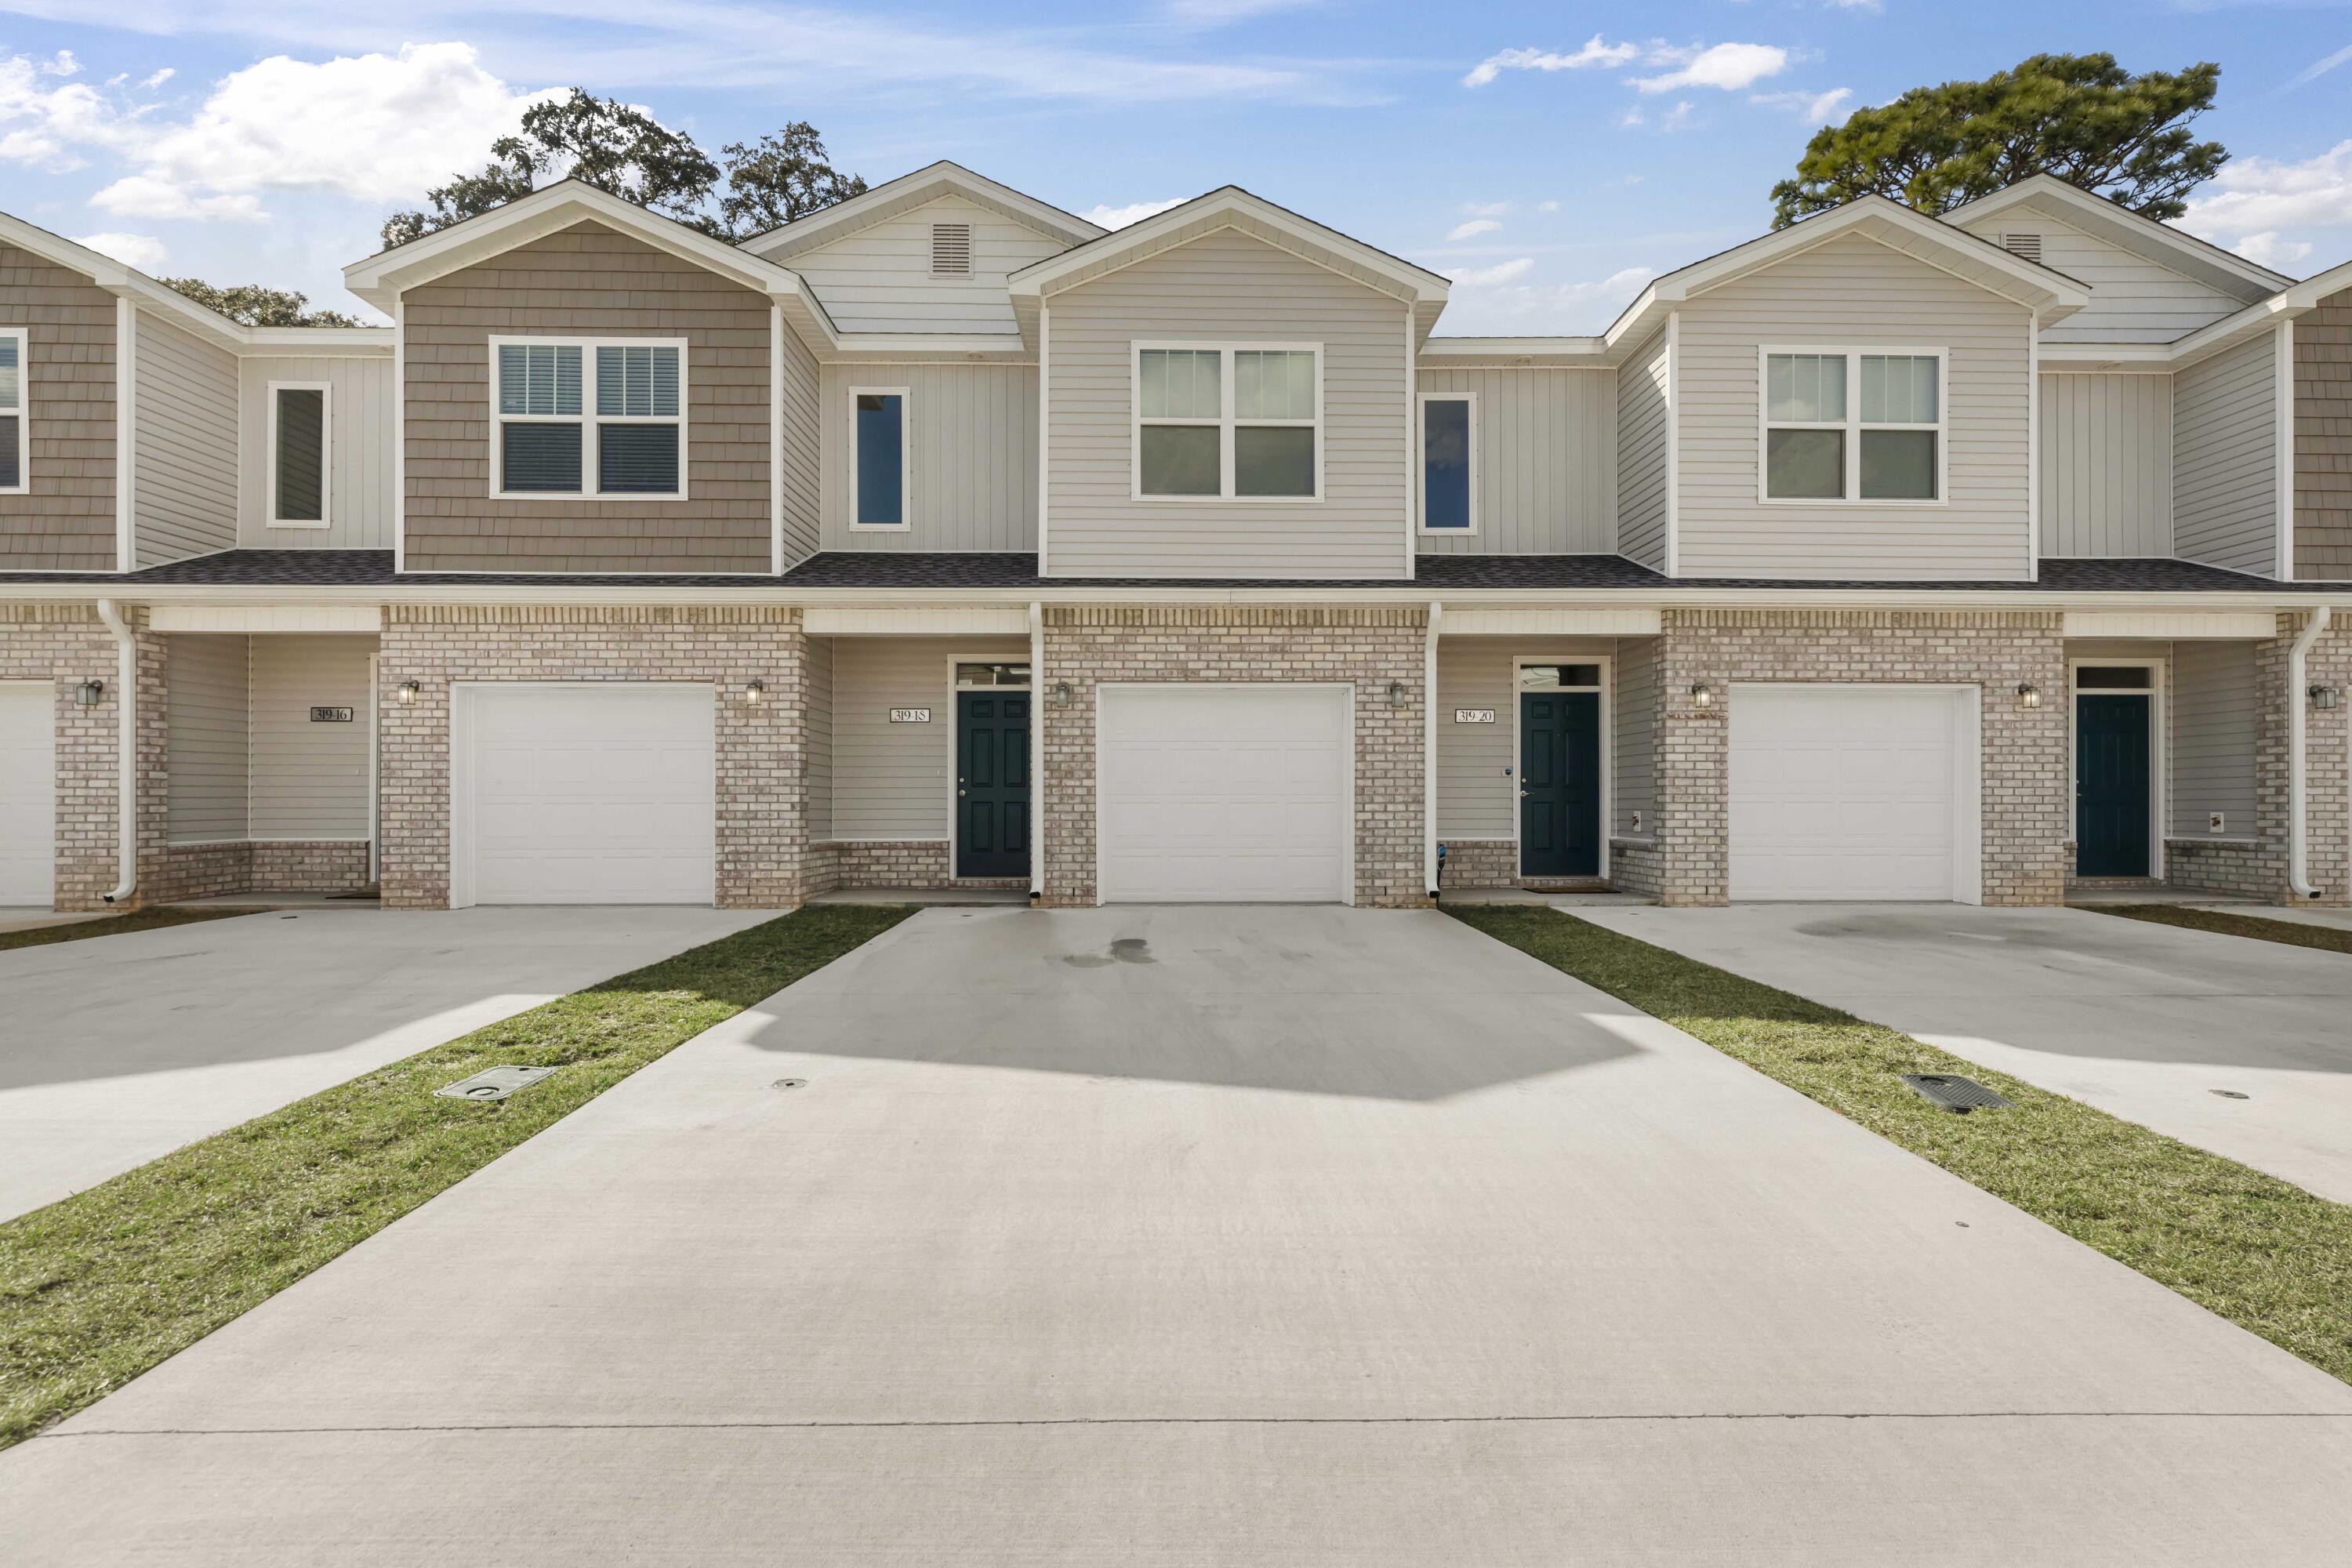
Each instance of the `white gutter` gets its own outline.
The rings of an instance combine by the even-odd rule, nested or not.
[[[2324,603],[2315,607],[2290,649],[2286,679],[2289,716],[2289,880],[2292,892],[2298,899],[2316,898],[2319,890],[2309,880],[2307,863],[2306,694],[2305,690],[2307,652],[2330,625],[2332,608]]]
[[[1438,642],[1444,609],[1442,601],[1432,601],[1428,606],[1424,657],[1424,868],[1426,889],[1433,899],[1439,892],[1438,834],[1435,814],[1437,792],[1437,682]]]
[[[136,700],[137,660],[135,638],[110,598],[100,598],[96,604],[97,614],[118,644],[117,689],[118,717],[118,884],[103,897],[110,905],[130,897],[137,888],[137,762]]]
[[[1044,710],[1049,695],[1045,681],[1044,640],[1041,601],[1031,601],[1028,610],[1030,644],[1030,775],[1031,809],[1030,894],[1033,900],[1042,899],[1044,876]]]

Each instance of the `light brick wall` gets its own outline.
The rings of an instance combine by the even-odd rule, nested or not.
[[[1274,605],[1050,605],[1044,614],[1045,668],[1036,674],[1045,756],[1041,819],[1046,850],[1044,903],[1059,907],[1092,905],[1097,898],[1095,714],[1097,684],[1121,682],[1348,682],[1355,689],[1355,900],[1360,906],[1425,907],[1423,784],[1425,610],[1416,606]],[[1072,700],[1058,705],[1052,697],[1056,682],[1068,682]],[[1391,683],[1404,688],[1404,707],[1390,707]]]
[[[412,605],[388,607],[381,648],[382,887],[386,906],[443,908],[449,900],[449,763],[451,687],[460,681],[709,681],[716,688],[718,904],[728,908],[793,908],[803,900],[810,881],[804,798],[806,748],[806,644],[796,608],[755,605],[570,607]],[[741,700],[743,687],[755,678],[766,683],[766,700],[756,707]],[[398,688],[413,679],[422,688],[414,704],[400,703]]]
[[[1987,904],[2053,904],[2063,900],[2071,816],[2065,668],[2059,614],[2053,612],[1669,609],[1664,616],[1656,748],[1658,831],[1654,878],[1641,856],[1620,853],[1618,880],[1670,904],[1720,904],[1728,896],[1727,725],[1738,697],[1726,688],[1745,681],[1884,682],[1978,685],[1981,688],[1982,896]],[[2025,681],[2044,692],[2040,709],[2021,710],[2013,693]],[[1714,705],[1698,709],[1689,693],[1701,681],[1715,693]]]
[[[117,766],[116,646],[89,606],[50,604],[0,604],[0,679],[51,681],[56,727],[56,908],[63,911],[103,909],[103,894],[116,883]],[[85,710],[76,705],[76,689],[91,678],[105,682],[106,697],[100,706]]]
[[[1517,843],[1513,840],[1442,837],[1446,852],[1442,876],[1444,891],[1507,888],[1516,885],[1517,868]]]

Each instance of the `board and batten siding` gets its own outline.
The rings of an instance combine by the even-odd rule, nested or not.
[[[827,364],[821,371],[824,474],[822,548],[828,551],[1032,552],[1036,548],[1037,373],[1035,366],[927,363]],[[853,528],[851,508],[855,428],[851,388],[906,387],[906,435],[909,444],[908,527],[901,531]]]
[[[1030,647],[1025,637],[844,637],[835,639],[832,768],[834,780],[831,837],[835,840],[943,839],[950,837],[956,708],[950,657],[1027,661]],[[892,724],[888,715],[893,708],[928,708],[930,722]]]
[[[2031,315],[2025,308],[1875,242],[1848,235],[1822,243],[1685,303],[1679,313],[1677,566],[1685,577],[1753,576],[1800,579],[2023,580],[2031,575],[2029,492]],[[1766,344],[1801,349],[1940,348],[1948,351],[1947,500],[1937,505],[1760,503],[1759,348]]]
[[[392,549],[395,460],[393,416],[394,366],[391,358],[247,356],[239,366],[240,439],[244,480],[236,538],[242,547],[277,549],[351,548]],[[268,527],[271,453],[268,385],[271,382],[323,383],[329,384],[328,528]]]
[[[21,248],[0,244],[0,323],[26,329],[26,400],[28,428],[27,494],[0,495],[0,570],[112,571],[116,566],[116,299],[88,279]]]
[[[1408,574],[1409,308],[1399,300],[1232,228],[1222,228],[1049,297],[1047,568],[1054,577],[1123,576],[1349,580],[1404,578]],[[1132,349],[1138,341],[1211,343],[1318,343],[1322,345],[1324,500],[1318,502],[1138,500],[1134,496]]]
[[[833,716],[835,696],[835,639],[822,636],[806,638],[806,691],[804,773],[808,839],[820,843],[832,837],[834,784],[833,754],[834,751]]]
[[[772,556],[769,434],[771,302],[763,296],[604,225],[583,221],[404,293],[406,489],[404,525],[405,566],[412,571],[695,574],[769,573]],[[492,381],[488,341],[492,334],[687,339],[688,500],[489,499]]]
[[[1618,638],[1614,675],[1614,731],[1612,752],[1612,781],[1611,833],[1654,837],[1658,821],[1655,780],[1655,752],[1662,676],[1659,637]]]
[[[788,570],[821,548],[820,500],[821,491],[820,374],[816,360],[788,325],[774,336],[784,345],[781,367],[780,446],[782,464],[775,480],[782,488],[782,527],[783,566]]]
[[[1437,681],[1437,828],[1440,838],[1508,839],[1517,837],[1518,781],[1513,774],[1519,700],[1513,668],[1518,658],[1590,659],[1613,656],[1626,639],[1485,636],[1439,638]],[[1457,710],[1495,710],[1495,722],[1455,722]]]
[[[1665,569],[1668,474],[1669,363],[1667,334],[1662,330],[1627,359],[1616,374],[1617,552],[1661,573]]]
[[[2243,297],[2232,295],[2034,209],[2022,207],[1962,226],[1994,244],[2001,244],[2005,234],[2040,234],[2042,264],[2089,287],[2093,295],[2088,306],[2052,324],[2042,333],[2044,343],[2170,342],[2233,312],[2262,296],[2251,284]]]
[[[2257,683],[2256,645],[2251,642],[2181,640],[2171,645],[2169,695],[2171,715],[2169,832],[2181,837],[2254,837],[2257,831],[2257,759],[2261,710]],[[2218,836],[2210,832],[2209,815],[2224,813],[2224,830]]]
[[[2041,378],[2041,510],[2043,555],[2053,557],[2164,557],[2172,554],[2172,387],[2169,374],[2053,374]]]
[[[2294,570],[2298,578],[2326,581],[2352,580],[2352,290],[2327,297],[2293,326],[2294,493]]]
[[[370,662],[379,640],[369,636],[273,634],[252,637],[249,836],[259,840],[364,840],[369,829],[369,743],[373,719]],[[310,715],[312,706],[352,709],[351,721],[314,721]]]
[[[134,531],[137,562],[143,566],[231,549],[236,542],[239,483],[239,421],[236,356],[173,325],[159,315],[142,311],[136,318],[134,339]]]
[[[2180,557],[2267,577],[2277,571],[2276,401],[2274,339],[2268,333],[2190,366],[2173,376],[2174,534]]]
[[[248,637],[240,635],[174,634],[166,638],[167,832],[171,843],[243,841],[248,831]]]
[[[1423,370],[1417,381],[1420,395],[1470,394],[1475,399],[1475,528],[1470,531],[1420,532],[1417,546],[1422,552],[1544,554],[1613,552],[1616,534],[1615,455],[1617,407],[1614,381],[1607,371],[1523,368],[1490,370]],[[1419,484],[1423,454],[1417,448],[1412,458]]]
[[[1007,292],[1008,274],[1065,250],[1063,243],[966,198],[946,196],[779,259],[803,278],[841,331],[1016,334],[1018,330]],[[971,226],[971,277],[934,278],[931,272],[931,225],[955,221]]]

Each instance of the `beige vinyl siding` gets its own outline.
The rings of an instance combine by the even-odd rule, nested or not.
[[[835,639],[822,637],[807,638],[806,674],[806,755],[805,769],[808,837],[813,841],[823,841],[832,837],[834,779]]]
[[[2056,557],[2161,557],[2172,554],[2172,385],[2168,374],[2063,374],[2042,377],[2041,420],[2041,507],[2043,555]]]
[[[1615,548],[1616,395],[1612,377],[1604,371],[1527,368],[1492,371],[1430,370],[1419,374],[1421,395],[1471,394],[1475,399],[1475,528],[1471,533],[1423,532],[1417,537],[1420,551],[1441,553],[1609,553]],[[1422,483],[1422,452],[1413,452],[1414,484]]]
[[[2300,578],[2326,581],[2352,580],[2352,290],[2331,295],[2293,325],[2294,452],[2294,574]]]
[[[389,358],[248,356],[240,363],[238,383],[242,491],[237,537],[243,547],[278,549],[348,548],[389,549],[394,545],[392,519],[394,479],[393,361]],[[328,529],[268,527],[270,465],[268,384],[272,381],[329,384]]]
[[[950,835],[955,706],[950,663],[950,656],[1026,661],[1030,646],[1023,637],[841,637],[835,641],[832,837],[836,839],[946,839]],[[890,724],[891,708],[929,708],[929,723]]]
[[[1611,833],[1653,837],[1657,831],[1654,748],[1661,694],[1660,640],[1654,637],[1618,639],[1614,674],[1614,721]]]
[[[174,843],[242,840],[247,833],[248,716],[248,638],[241,635],[173,635],[166,639],[168,816],[168,837]]]
[[[783,562],[787,570],[821,548],[820,503],[821,489],[820,375],[817,362],[789,326],[782,333],[783,347],[781,408],[782,466],[776,481],[782,486]]]
[[[1027,552],[1035,550],[1038,374],[1035,366],[954,363],[865,363],[824,365],[822,416],[824,464],[823,548],[827,550]],[[852,387],[905,387],[909,458],[908,530],[856,530],[851,526],[851,480],[855,460]]]
[[[2209,814],[2219,811],[2226,816],[2222,837],[2253,837],[2256,833],[2257,786],[2256,767],[2260,710],[2255,645],[2250,642],[2183,641],[2172,645],[2170,690],[2171,723],[2170,832],[2179,837],[2210,837]]]
[[[117,300],[86,278],[17,247],[0,245],[0,325],[27,330],[26,394],[29,493],[0,495],[0,570],[110,571],[116,567],[115,410]]]
[[[368,837],[369,739],[372,728],[369,660],[379,639],[365,636],[257,635],[252,638],[251,700],[250,834],[257,840],[356,840]],[[309,711],[313,705],[353,709],[351,722],[312,722]]]
[[[135,385],[134,496],[136,556],[141,566],[227,550],[236,543],[239,480],[237,359],[227,351],[202,341],[155,314],[141,311],[136,317],[133,347]]]
[[[2234,570],[2269,576],[2276,573],[2276,398],[2273,337],[2268,334],[2182,370],[2173,377],[2174,530],[2179,556]]]
[[[1666,333],[1662,330],[1619,367],[1616,379],[1617,552],[1660,572],[1665,569],[1669,366]]]
[[[2030,574],[2029,437],[2031,319],[2027,310],[1925,263],[1864,238],[1849,236],[1829,240],[1689,301],[1679,312],[1677,565],[1682,576],[2022,580]],[[1763,345],[1854,349],[1948,349],[1948,500],[1933,506],[1763,504],[1759,500],[1759,348]]]
[[[977,204],[952,195],[855,230],[826,244],[790,256],[782,263],[801,275],[841,331],[850,332],[1015,333],[1017,329],[1007,292],[1007,274],[1064,250],[1062,243]],[[931,276],[931,224],[959,221],[971,226],[971,276],[968,279],[936,279]]]
[[[2238,310],[2261,295],[2250,284],[2243,297],[2231,295],[2135,252],[2074,227],[2059,218],[2028,209],[2016,209],[1966,227],[1998,245],[2005,233],[2035,233],[2042,237],[2042,263],[2091,288],[2093,298],[2086,307],[2053,324],[2042,332],[2043,342],[2170,342]]]
[[[1518,704],[1512,666],[1518,658],[1596,658],[1612,653],[1612,638],[1481,637],[1440,638],[1437,685],[1437,826],[1440,837],[1509,839],[1517,836],[1518,783],[1509,773],[1514,764]],[[1493,709],[1496,716],[1494,723],[1455,723],[1455,709]]]
[[[607,226],[588,221],[508,251],[405,293],[405,564],[409,570],[587,573],[768,573],[771,569],[769,387],[770,302],[765,297]],[[682,337],[687,340],[688,500],[489,499],[492,379],[488,340],[491,336]]]
[[[1223,228],[1049,297],[1048,567],[1055,577],[1113,576],[1398,579],[1407,575],[1408,310],[1403,302],[1232,228]],[[1138,341],[1322,344],[1324,499],[1321,502],[1171,501],[1134,500],[1132,347]]]

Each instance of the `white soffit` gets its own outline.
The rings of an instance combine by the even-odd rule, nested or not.
[[[224,605],[188,603],[152,605],[149,613],[149,629],[161,633],[239,633],[302,632],[379,633],[382,628],[382,607],[370,605]]]
[[[2276,616],[2270,612],[2069,611],[2063,614],[2063,635],[2070,638],[2116,638],[2126,637],[2268,639],[2278,636]]]
[[[1662,612],[1657,609],[1623,608],[1521,607],[1470,608],[1446,605],[1440,632],[1443,637],[1483,635],[1590,635],[1654,636],[1662,631]]]
[[[1027,634],[1030,629],[1027,607],[1020,605],[991,605],[906,606],[818,605],[805,608],[802,618],[806,635],[904,635]]]

